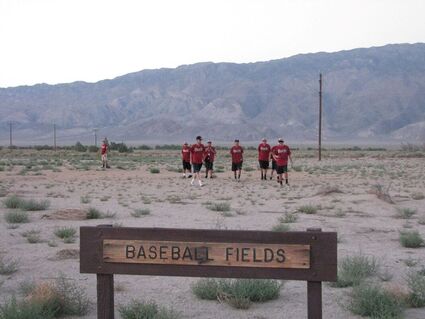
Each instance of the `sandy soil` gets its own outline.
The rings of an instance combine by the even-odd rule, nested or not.
[[[172,169],[180,165],[175,151],[172,156],[152,154],[150,162],[129,163],[127,159],[122,160],[129,166],[117,168],[120,164],[112,158],[112,169],[104,171],[95,166],[80,169],[76,160],[63,159],[63,163],[59,168],[22,172],[23,166],[16,163],[0,172],[0,184],[3,197],[14,194],[27,198],[48,199],[51,204],[47,211],[30,212],[30,222],[13,229],[5,222],[3,215],[10,210],[0,207],[0,255],[19,260],[19,270],[10,276],[0,276],[0,301],[18,292],[19,283],[31,279],[38,281],[56,278],[60,272],[85,287],[93,303],[89,314],[83,318],[95,318],[95,275],[79,274],[79,260],[71,253],[69,257],[61,250],[79,250],[79,241],[67,245],[54,236],[54,230],[61,226],[77,227],[85,225],[112,224],[116,226],[262,230],[270,230],[285,212],[295,212],[301,205],[320,205],[317,214],[297,213],[299,219],[290,225],[291,230],[304,230],[310,227],[320,227],[324,231],[337,231],[339,236],[338,253],[340,257],[361,253],[376,257],[386,271],[392,274],[391,284],[404,286],[406,273],[411,269],[419,269],[425,265],[425,248],[409,249],[401,247],[398,239],[400,229],[417,229],[425,238],[425,225],[418,222],[425,217],[425,199],[415,200],[413,194],[425,191],[425,160],[421,158],[393,158],[389,156],[367,156],[356,158],[346,156],[327,158],[319,163],[313,158],[294,156],[299,171],[290,171],[291,189],[280,188],[275,181],[260,181],[254,152],[244,165],[256,169],[248,172],[243,170],[241,183],[235,182],[228,171],[228,159],[222,154],[219,164],[227,171],[216,174],[217,178],[205,181],[205,187],[190,186],[190,182]],[[255,304],[248,310],[237,310],[218,302],[197,300],[191,292],[191,285],[196,278],[126,276],[116,276],[116,304],[123,304],[132,299],[154,300],[180,311],[184,318],[306,318],[306,282],[285,281],[279,299],[261,304]],[[358,318],[343,308],[350,288],[333,288],[324,283],[323,294],[324,318]],[[105,212],[115,213],[115,217],[99,220],[78,220],[78,211],[93,207]],[[232,208],[231,216],[209,210],[204,203],[209,202],[229,202]],[[394,204],[386,203],[370,191],[376,183],[388,188]],[[31,229],[41,230],[42,243],[31,244],[20,234]],[[416,208],[416,214],[409,220],[394,218],[398,207]],[[416,319],[425,318],[425,309],[407,309],[405,318]],[[138,218],[132,217],[131,212],[138,208],[149,208],[151,214]],[[153,166],[161,169],[160,174],[153,174],[148,170]],[[12,156],[3,153],[3,162],[13,160]],[[37,161],[15,153],[15,158],[22,157],[24,161]],[[326,192],[330,187],[342,192]],[[161,158],[166,157],[168,163],[162,164]],[[88,203],[82,203],[81,197],[86,197]],[[413,261],[414,266],[407,266],[406,262]],[[57,247],[49,247],[53,240]],[[58,216],[53,215],[62,210]]]

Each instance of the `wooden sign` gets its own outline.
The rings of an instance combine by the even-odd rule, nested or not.
[[[80,227],[80,273],[97,273],[98,319],[114,319],[114,299],[113,274],[229,278],[276,279],[299,280],[307,281],[308,319],[322,319],[322,281],[337,281],[337,236],[335,232],[323,232],[319,229],[310,229],[306,232],[288,232],[217,230],[113,227],[108,225],[94,227]]]
[[[192,242],[154,241],[126,240],[109,240],[107,239],[103,241],[103,261],[107,263],[128,263],[147,264],[188,265],[214,266],[235,267],[280,268],[295,268],[308,269],[310,266],[310,245],[304,245],[256,244],[248,243],[226,243]]]

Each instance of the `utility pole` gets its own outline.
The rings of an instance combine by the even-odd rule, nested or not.
[[[97,148],[97,133],[98,129],[96,127],[94,130],[93,128],[94,134],[94,144]]]
[[[318,151],[318,160],[321,161],[321,149],[322,131],[322,75],[320,72],[319,81],[319,132]]]
[[[57,149],[56,138],[56,124],[53,125],[54,131],[54,151],[58,150]]]
[[[10,134],[10,143],[9,147],[12,148],[13,145],[12,140],[12,121],[9,122]]]

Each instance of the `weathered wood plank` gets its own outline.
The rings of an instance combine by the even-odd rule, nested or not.
[[[149,264],[184,265],[215,266],[238,267],[277,268],[297,268],[306,269],[310,268],[310,245],[295,245],[239,243],[186,242],[176,241],[121,240],[115,240],[105,239],[103,242],[103,260],[107,263],[126,263]]]

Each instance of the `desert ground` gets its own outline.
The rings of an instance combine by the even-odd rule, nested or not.
[[[215,165],[217,178],[204,180],[204,187],[190,186],[190,180],[182,178],[179,150],[136,150],[131,153],[111,152],[110,157],[111,169],[105,170],[101,168],[98,154],[59,150],[58,151],[16,150],[2,149],[0,153],[0,202],[13,195],[39,201],[47,200],[50,204],[46,210],[28,212],[29,220],[22,224],[6,222],[6,214],[14,210],[0,203],[0,255],[5,262],[15,262],[16,272],[0,275],[0,304],[13,296],[22,298],[21,283],[50,281],[62,274],[86,290],[91,303],[88,314],[79,318],[96,318],[96,275],[79,273],[79,227],[86,225],[112,224],[116,227],[163,227],[209,229],[270,230],[282,224],[285,231],[303,231],[310,227],[319,227],[324,231],[338,231],[338,258],[362,254],[376,259],[379,264],[379,273],[367,279],[400,292],[407,290],[406,277],[409,271],[419,271],[425,267],[425,248],[404,248],[399,241],[400,232],[416,230],[425,238],[425,151],[366,149],[326,149],[322,161],[318,162],[316,151],[296,148],[293,152],[294,165],[290,169],[290,188],[280,187],[275,180],[260,181],[255,150],[246,151],[242,176],[240,183],[233,180],[227,151],[220,149]],[[218,301],[198,300],[190,289],[197,278],[115,275],[115,304],[122,305],[133,299],[151,300],[180,312],[182,318],[262,318],[306,318],[306,281],[284,281],[279,298],[265,303],[254,303],[248,310],[239,310]],[[360,318],[349,311],[346,306],[352,287],[336,288],[325,282],[323,288],[323,318]],[[75,239],[66,243],[54,234],[57,229],[64,226],[76,229]],[[403,314],[404,318],[425,319],[425,308],[407,308]],[[102,219],[85,219],[90,209],[99,211]],[[218,204],[228,208],[221,212],[212,210]],[[288,213],[295,216],[290,223],[283,220]],[[37,238],[30,243],[27,235],[32,233]],[[412,213],[400,216],[403,211]]]

